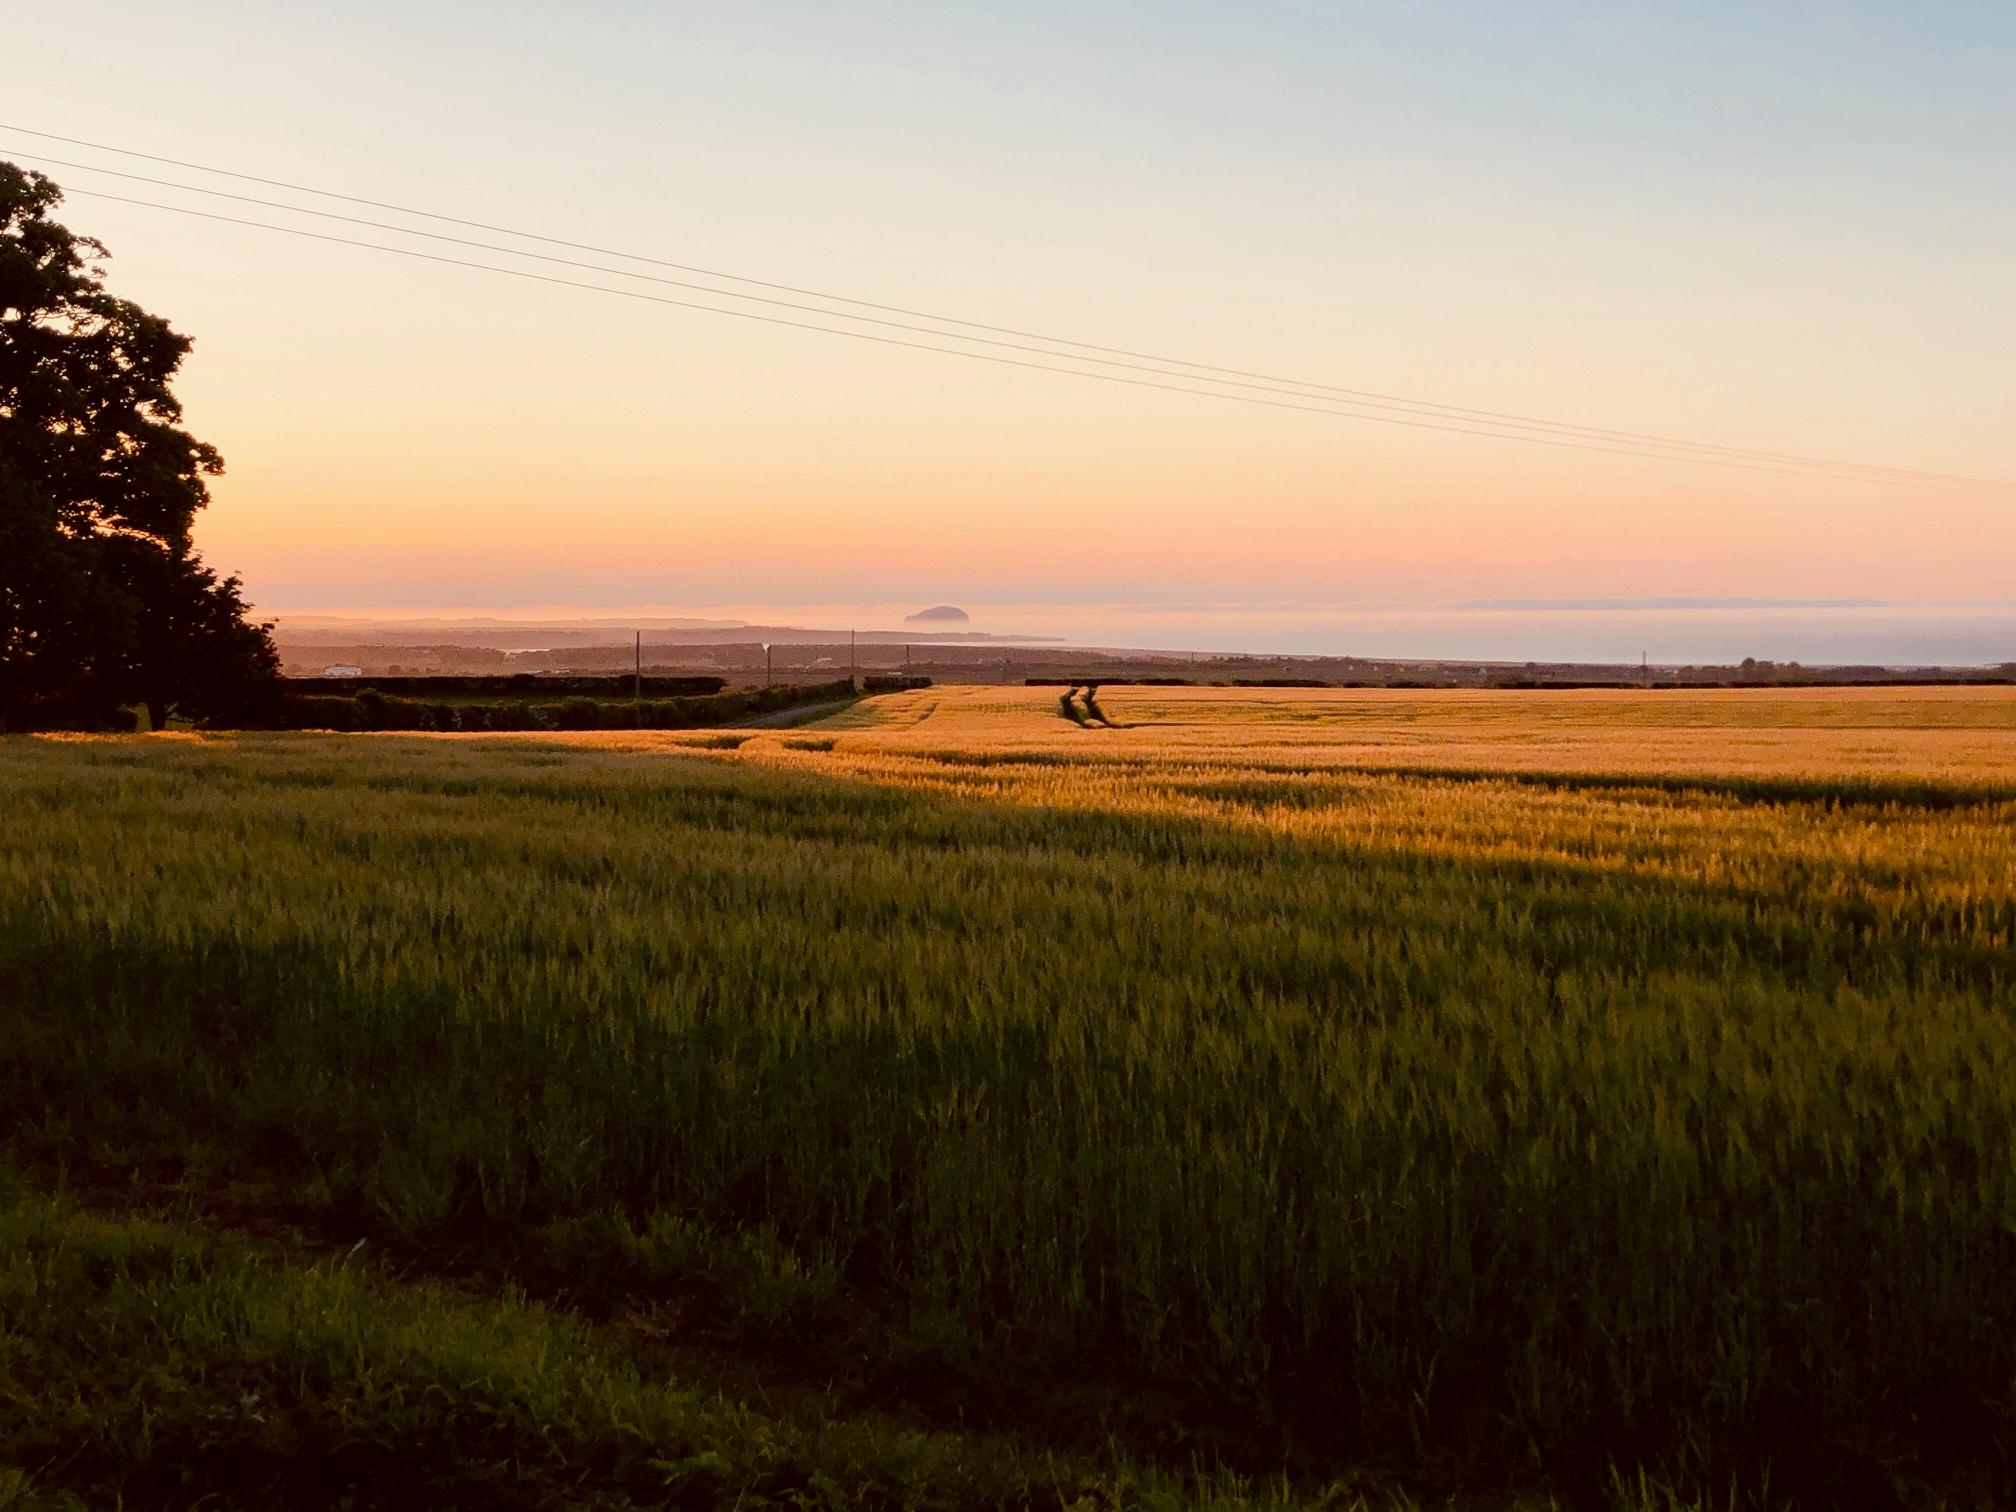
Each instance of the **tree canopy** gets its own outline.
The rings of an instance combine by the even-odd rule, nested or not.
[[[182,410],[170,386],[192,343],[164,320],[107,291],[103,270],[106,248],[51,219],[62,192],[44,176],[0,160],[0,728],[116,725],[122,706],[147,705],[157,726],[171,709],[214,724],[257,720],[276,698],[277,659],[266,627],[248,621],[239,581],[205,567],[190,541],[193,522],[210,498],[206,480],[223,470],[219,453],[181,428]]]

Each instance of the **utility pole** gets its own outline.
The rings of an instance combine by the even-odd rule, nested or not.
[[[635,653],[633,695],[633,703],[641,703],[641,629],[635,632]]]
[[[850,628],[850,684],[855,684],[858,678],[856,652],[856,631]]]
[[[766,688],[770,687],[772,683],[772,643],[763,643],[763,649],[765,654]]]

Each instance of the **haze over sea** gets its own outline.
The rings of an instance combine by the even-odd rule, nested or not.
[[[915,627],[920,643],[948,630],[1043,637],[1078,645],[1150,649],[1522,662],[1632,662],[1643,654],[1659,664],[1732,663],[1748,657],[1813,665],[1845,664],[1974,666],[2016,661],[2016,603],[1908,604],[1871,601],[1732,599],[1484,600],[1455,604],[1119,604],[965,603],[969,624]],[[339,614],[380,622],[421,616],[443,620],[442,640],[453,641],[452,621],[483,618],[518,624],[544,620],[615,622],[680,617],[844,630],[898,630],[917,603],[453,607],[280,611],[283,627]]]

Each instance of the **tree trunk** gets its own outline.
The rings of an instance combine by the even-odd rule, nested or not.
[[[151,700],[146,703],[150,731],[157,732],[165,729],[168,715],[168,707],[165,702]]]

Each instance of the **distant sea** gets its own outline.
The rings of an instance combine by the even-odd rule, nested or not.
[[[1733,663],[1747,657],[1812,664],[1977,665],[2016,662],[2016,603],[1957,605],[1735,603],[1679,604],[1667,600],[1625,605],[1616,603],[1429,606],[963,604],[972,621],[957,629],[1050,637],[1080,645],[1187,651],[1267,652],[1449,660],[1637,662],[1642,654],[1661,664]],[[685,611],[823,628],[894,629],[911,605],[797,605]]]

